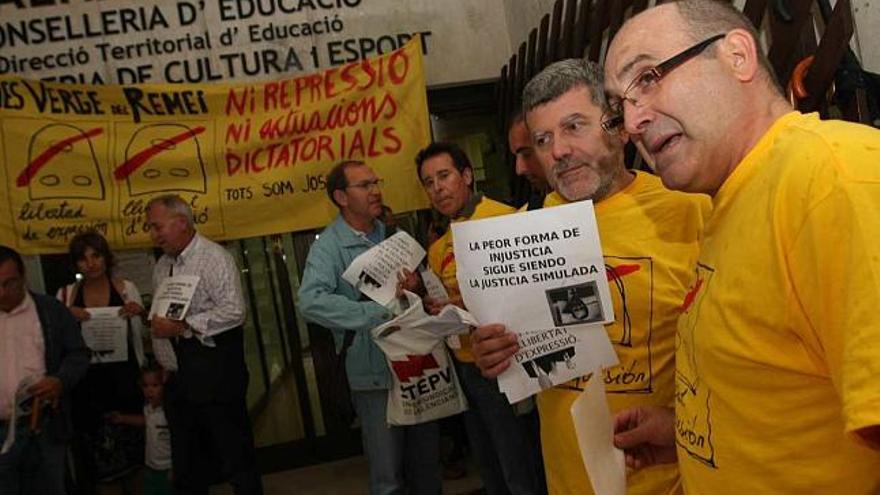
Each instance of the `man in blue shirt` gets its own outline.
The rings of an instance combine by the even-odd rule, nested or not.
[[[385,418],[391,376],[383,353],[372,340],[370,330],[394,317],[387,308],[362,296],[358,290],[342,278],[342,274],[355,258],[386,238],[386,227],[380,220],[383,212],[380,180],[370,167],[359,161],[345,161],[335,166],[327,175],[327,194],[340,211],[339,215],[320,235],[310,249],[299,293],[299,308],[305,318],[330,330],[339,352],[347,342],[345,367],[356,412],[361,420],[363,446],[370,466],[370,494],[377,495],[403,493],[440,495],[441,491],[438,430],[435,422],[411,426],[388,426]]]

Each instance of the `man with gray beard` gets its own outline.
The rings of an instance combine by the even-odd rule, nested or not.
[[[602,68],[588,60],[569,59],[548,66],[525,86],[523,104],[534,151],[554,191],[545,199],[545,207],[586,200],[593,200],[613,299],[616,321],[606,327],[621,364],[602,373],[609,405],[615,411],[636,405],[672,406],[674,383],[674,337],[679,307],[687,289],[708,204],[707,198],[668,191],[650,174],[626,169],[623,150],[627,135],[604,132],[600,124],[605,105]],[[541,437],[549,493],[557,495],[590,493],[590,483],[581,458],[569,409],[590,378],[585,376],[539,393],[537,400],[541,423]],[[475,330],[473,347],[477,364],[486,376],[497,376],[509,367],[518,348],[517,335],[500,325],[486,325]],[[678,473],[675,465],[659,465],[628,476],[629,494],[666,494],[678,489]]]

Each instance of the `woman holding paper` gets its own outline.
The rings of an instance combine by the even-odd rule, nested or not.
[[[73,238],[68,249],[78,274],[77,281],[60,289],[56,297],[65,303],[82,326],[84,339],[91,350],[91,363],[86,376],[73,391],[73,419],[77,437],[74,442],[77,479],[84,493],[101,492],[111,482],[132,488],[140,484],[133,476],[143,463],[144,445],[143,430],[129,426],[113,424],[108,420],[111,412],[136,414],[142,410],[143,400],[138,384],[139,371],[144,359],[141,318],[145,313],[139,292],[133,282],[113,276],[114,256],[103,236],[96,232],[84,232]]]

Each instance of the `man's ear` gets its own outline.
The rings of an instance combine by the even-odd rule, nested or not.
[[[758,51],[760,48],[755,40],[749,32],[743,29],[734,29],[727,33],[726,37],[719,43],[718,54],[722,59],[733,75],[741,82],[748,82],[754,80],[759,70],[759,62]]]
[[[333,196],[337,204],[341,206],[347,206],[347,196],[343,189],[338,189],[333,192]]]
[[[468,187],[472,187],[474,182],[473,169],[470,167],[466,167],[462,172],[462,176],[465,182]]]

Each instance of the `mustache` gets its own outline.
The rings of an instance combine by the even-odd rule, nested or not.
[[[564,173],[568,171],[581,165],[582,164],[570,158],[563,158],[558,160],[553,164],[552,171],[554,175],[559,175]]]

